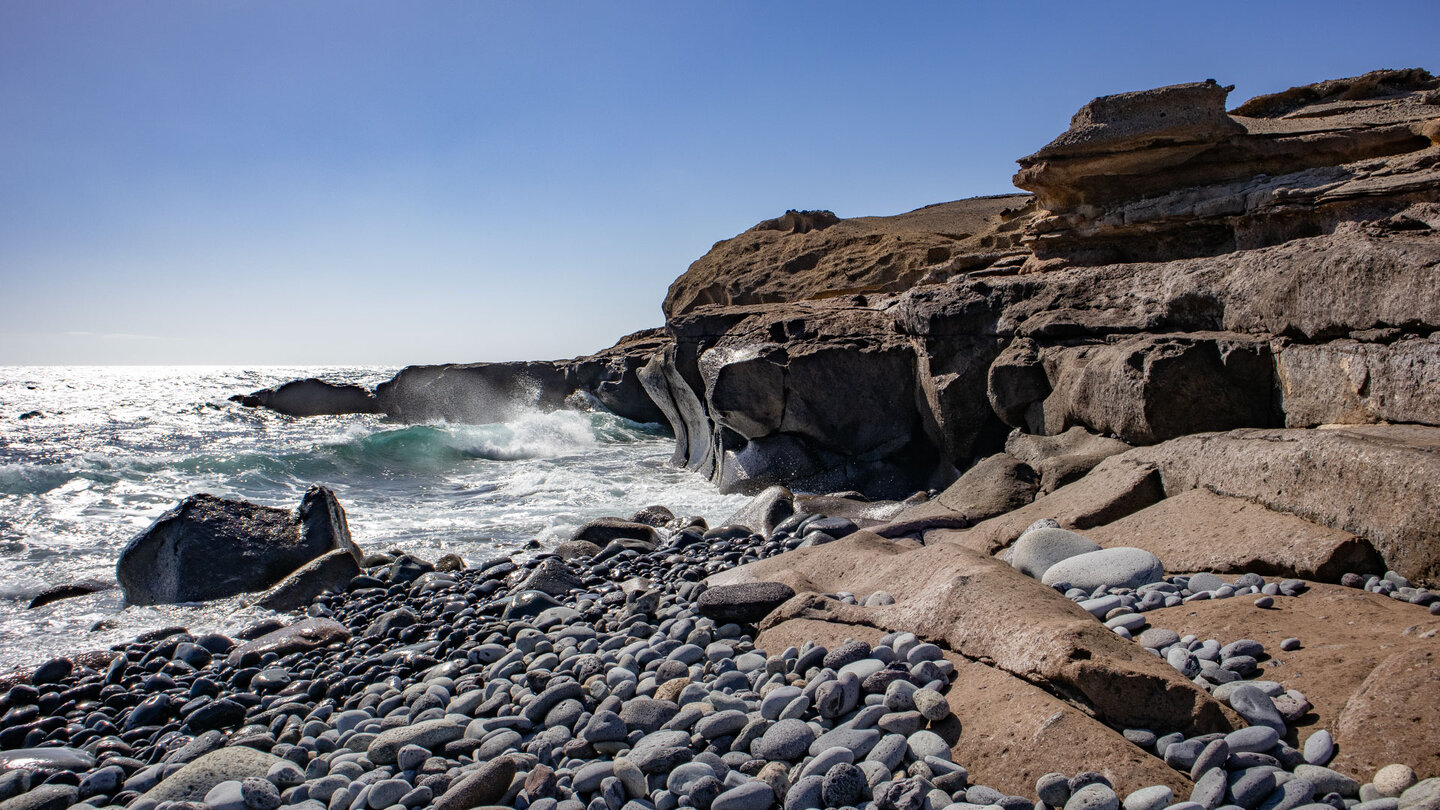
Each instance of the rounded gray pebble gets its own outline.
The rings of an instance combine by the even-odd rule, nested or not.
[[[1069,799],[1071,794],[1068,777],[1061,773],[1052,772],[1043,775],[1037,779],[1035,790],[1038,798],[1049,807],[1063,807]]]
[[[367,799],[368,806],[373,810],[381,810],[397,803],[412,790],[412,786],[407,782],[401,779],[385,779],[372,784]]]
[[[1333,740],[1328,730],[1322,729],[1310,735],[1305,741],[1302,749],[1305,761],[1311,765],[1323,766],[1327,764],[1333,756],[1334,750]]]
[[[917,710],[928,720],[932,722],[939,722],[950,715],[950,709],[944,696],[932,689],[919,689],[914,692],[911,698]]]
[[[788,761],[796,761],[803,757],[815,740],[815,732],[807,722],[799,719],[790,718],[777,721],[749,746],[751,754],[758,758],[771,761],[781,760]]]
[[[907,744],[915,759],[922,760],[927,756],[934,756],[949,761],[951,757],[949,746],[939,735],[927,730],[922,730],[912,733],[907,739]]]
[[[1138,789],[1126,796],[1122,804],[1124,810],[1162,810],[1170,805],[1174,798],[1172,789],[1163,785],[1156,785]]]
[[[711,806],[711,810],[768,810],[774,800],[774,792],[770,785],[762,781],[753,780],[723,792],[715,798]]]
[[[1113,789],[1103,784],[1091,784],[1083,787],[1073,793],[1064,806],[1064,810],[1119,810],[1119,800]]]
[[[250,810],[275,810],[281,805],[281,797],[279,791],[273,783],[266,779],[258,777],[248,777],[240,781],[240,793],[246,807]]]

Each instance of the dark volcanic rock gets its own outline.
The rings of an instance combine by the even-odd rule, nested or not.
[[[231,400],[247,407],[262,407],[292,416],[304,416],[379,413],[380,409],[375,397],[369,390],[353,385],[340,385],[312,378],[287,382],[277,387],[258,391],[251,394],[233,396]]]
[[[795,514],[794,496],[789,489],[778,485],[766,489],[751,499],[747,504],[724,521],[722,525],[744,526],[754,532],[766,535],[771,534],[780,523]]]
[[[504,421],[529,409],[554,410],[563,406],[567,396],[574,391],[564,365],[551,362],[514,362],[413,366],[407,367],[390,380],[376,387],[376,398],[384,413],[408,423],[440,421],[484,424]]]
[[[27,607],[33,609],[61,600],[73,598],[107,590],[116,587],[115,583],[102,580],[90,579],[76,582],[53,586],[41,592],[31,599]]]
[[[343,512],[331,491],[323,487],[310,487],[296,513],[203,494],[190,497],[158,519],[124,548],[117,564],[117,578],[128,602],[138,605],[206,600],[266,589],[314,558],[336,549],[346,550],[359,562],[359,551],[351,540]]]
[[[276,611],[289,611],[302,607],[317,595],[329,591],[343,591],[352,578],[361,574],[361,570],[353,555],[347,549],[337,548],[307,563],[289,575],[256,600],[255,604]]]
[[[659,544],[660,538],[654,527],[648,524],[611,517],[605,517],[593,520],[576,530],[571,539],[572,542],[591,542],[602,549],[617,539],[624,538],[643,541],[652,544]]]
[[[730,622],[752,624],[758,622],[773,610],[795,595],[794,588],[779,582],[755,582],[711,587],[701,594],[697,603],[701,614],[721,623]]]

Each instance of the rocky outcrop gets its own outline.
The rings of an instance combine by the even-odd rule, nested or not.
[[[1017,247],[1020,228],[1027,220],[1029,196],[1016,194],[976,198],[932,205],[899,216],[838,218],[829,212],[789,212],[783,217],[761,222],[748,231],[718,243],[670,286],[663,307],[668,320],[707,306],[739,306],[901,291],[917,285],[943,282],[960,275],[1025,258]]]
[[[807,232],[761,227],[719,244],[673,285],[665,305],[674,346],[649,360],[647,389],[677,431],[676,461],[713,478],[722,488],[747,491],[778,482],[803,490],[851,489],[886,498],[945,484],[976,461],[1000,449],[1010,428],[1048,437],[1076,428],[1138,446],[1202,432],[1386,421],[1439,424],[1440,313],[1430,292],[1440,284],[1440,160],[1437,81],[1423,71],[1392,71],[1300,89],[1226,113],[1226,88],[1204,82],[1097,99],[1077,114],[1069,132],[1022,162],[1017,183],[1038,193],[1032,201],[952,203],[896,217],[847,220]],[[923,248],[943,217],[973,217],[984,210],[984,227],[950,228],[1006,241],[1005,257],[930,277],[861,250],[866,234],[884,233]],[[1049,471],[1047,492],[1089,468]]]
[[[571,360],[426,365],[406,367],[371,391],[352,385],[338,385],[313,378],[230,398],[245,407],[262,407],[293,416],[381,413],[400,421],[410,423],[441,422],[485,424],[504,421],[528,410],[553,410],[570,407],[601,407],[625,418],[644,423],[664,423],[665,415],[645,391],[637,372],[670,342],[660,329],[650,329],[627,336],[605,351]]]
[[[528,408],[554,410],[561,407],[571,392],[564,367],[551,362],[515,362],[410,366],[376,387],[375,396],[383,412],[403,422],[417,423],[442,421],[485,424],[505,421]]]
[[[616,345],[600,353],[575,359],[569,363],[569,379],[574,390],[591,397],[602,406],[617,415],[641,423],[665,423],[665,416],[648,394],[639,378],[639,372],[654,355],[663,351],[670,341],[663,331],[657,328],[638,332],[621,339]]]
[[[294,381],[275,387],[258,391],[251,394],[233,396],[230,400],[247,407],[263,407],[286,415],[303,417],[307,416],[374,413],[380,412],[380,406],[373,393],[357,385],[341,385],[313,378]]]
[[[665,300],[666,328],[632,335],[604,353],[572,361],[411,367],[376,390],[376,405],[404,421],[498,421],[516,409],[594,402],[631,419],[668,422],[677,440],[672,461],[709,477],[724,490],[753,492],[775,484],[802,491],[858,490],[871,497],[898,498],[948,485],[975,462],[1002,450],[1012,429],[1043,438],[1075,429],[1135,446],[1212,431],[1388,422],[1440,425],[1440,202],[1440,81],[1422,69],[1383,71],[1296,88],[1225,110],[1228,88],[1209,81],[1096,98],[1075,114],[1068,131],[1021,161],[1015,184],[1035,193],[948,202],[889,217],[841,218],[825,211],[791,211],[717,244],[672,284]],[[1052,492],[1100,460],[1080,453],[1040,463],[1041,490]]]
[[[358,566],[364,558],[351,539],[344,513],[330,489],[311,486],[295,513],[206,494],[190,496],[125,545],[117,562],[116,575],[128,603],[136,605],[202,601],[267,589],[312,560],[333,550],[344,550]]]
[[[1015,185],[1036,192],[1042,215],[1027,228],[1025,240],[1037,259],[1089,264],[1215,255],[1331,232],[1342,221],[1384,219],[1414,203],[1434,200],[1440,183],[1433,144],[1440,127],[1440,107],[1434,93],[1440,82],[1424,70],[1380,71],[1340,83],[1326,83],[1253,100],[1228,115],[1223,105],[1230,89],[1209,81],[1097,98],[1077,112],[1067,133],[1021,161]]]

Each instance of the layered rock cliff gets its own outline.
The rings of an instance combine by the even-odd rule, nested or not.
[[[1078,112],[1069,131],[1021,162],[1016,184],[1036,194],[947,203],[891,218],[763,224],[717,246],[671,286],[666,302],[668,344],[639,374],[677,433],[676,461],[709,476],[725,489],[748,490],[779,481],[810,490],[855,489],[885,497],[944,484],[977,458],[998,449],[1010,429],[1051,436],[1076,426],[1138,444],[1230,428],[1380,422],[1440,423],[1440,314],[1432,292],[1440,281],[1440,82],[1422,70],[1378,72],[1260,97],[1227,114],[1225,87],[1207,82],[1099,98]]]

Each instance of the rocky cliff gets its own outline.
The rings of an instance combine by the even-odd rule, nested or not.
[[[1205,431],[1381,422],[1440,424],[1440,346],[1433,334],[1440,317],[1433,291],[1440,280],[1440,82],[1423,70],[1383,71],[1262,96],[1226,113],[1227,89],[1212,81],[1098,98],[1075,115],[1070,130],[1021,162],[1015,183],[1036,195],[986,198],[932,206],[899,216],[840,220],[793,212],[719,244],[672,285],[665,303],[669,343],[638,374],[677,432],[676,461],[711,477],[725,489],[748,490],[779,481],[808,490],[855,489],[888,497],[944,484],[978,458],[1000,449],[1009,430],[1051,436],[1076,426],[1138,445]]]

